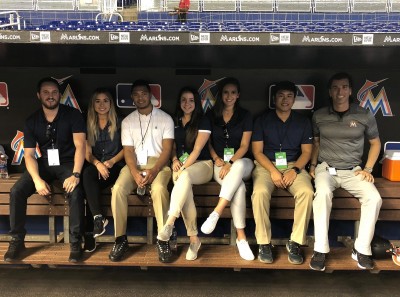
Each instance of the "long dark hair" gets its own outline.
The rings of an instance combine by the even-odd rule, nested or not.
[[[222,118],[222,114],[224,106],[223,100],[222,99],[222,95],[224,87],[229,84],[236,86],[238,93],[240,93],[240,85],[239,80],[233,77],[226,77],[218,83],[218,90],[217,99],[212,109],[214,114],[214,117],[216,120]],[[235,101],[234,110],[235,112],[239,105],[239,98]]]
[[[187,147],[191,150],[193,149],[194,145],[198,132],[198,127],[200,120],[203,115],[202,107],[199,95],[196,89],[189,86],[184,86],[179,92],[176,104],[174,121],[176,126],[180,125],[180,121],[184,114],[181,108],[181,98],[184,93],[192,93],[194,97],[194,101],[195,105],[193,112],[192,112],[190,121],[187,124],[185,143]]]

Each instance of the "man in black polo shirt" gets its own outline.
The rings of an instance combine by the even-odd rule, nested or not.
[[[70,212],[69,216],[70,222],[70,232],[71,250],[69,262],[78,262],[82,256],[81,241],[81,236],[83,217],[83,196],[80,184],[80,174],[85,158],[85,148],[86,126],[82,116],[79,111],[73,108],[60,104],[60,86],[55,79],[49,77],[41,79],[37,86],[37,96],[42,106],[26,120],[24,128],[24,151],[26,170],[19,180],[12,188],[10,194],[10,229],[11,240],[7,251],[4,256],[4,261],[11,261],[17,259],[21,252],[25,249],[24,240],[26,232],[25,227],[27,198],[36,192],[44,197],[52,194],[50,183],[56,179],[63,182],[63,187],[69,200]],[[39,159],[35,159],[35,150],[37,144],[42,155]]]
[[[303,257],[299,246],[305,243],[307,230],[312,208],[313,192],[310,175],[303,169],[310,159],[312,147],[312,132],[310,119],[293,111],[292,107],[295,101],[297,90],[294,83],[287,81],[281,81],[274,87],[275,111],[266,112],[255,121],[252,142],[252,148],[256,166],[253,172],[253,184],[252,205],[256,227],[255,234],[259,248],[258,259],[264,263],[273,263],[273,258],[271,247],[271,226],[269,216],[271,195],[275,188],[287,189],[293,195],[295,200],[294,221],[290,238],[286,246],[289,253],[288,259],[291,264],[303,264]]]
[[[381,144],[375,116],[370,111],[351,102],[352,88],[352,79],[348,73],[337,73],[331,77],[328,84],[331,101],[331,105],[320,109],[315,112],[312,119],[314,138],[310,169],[310,173],[315,179],[315,196],[313,204],[315,243],[313,255],[309,266],[314,270],[325,271],[325,257],[330,252],[328,234],[330,213],[332,208],[333,190],[340,186],[359,199],[361,206],[361,212],[360,223],[351,258],[358,262],[358,267],[362,269],[373,269],[374,264],[371,258],[371,244],[382,201],[379,193],[374,185],[374,179],[372,171],[380,152]],[[363,168],[361,167],[365,138],[370,145],[366,162]]]

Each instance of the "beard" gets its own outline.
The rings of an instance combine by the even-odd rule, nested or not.
[[[54,102],[50,103],[46,100],[41,99],[42,107],[43,105],[46,109],[53,110],[57,108],[58,108],[59,104],[60,104],[60,100],[56,100],[54,99],[53,98]]]

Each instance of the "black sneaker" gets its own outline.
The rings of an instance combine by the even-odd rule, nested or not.
[[[325,259],[326,255],[325,253],[321,253],[314,251],[309,265],[311,269],[318,271],[324,271],[325,269]]]
[[[159,261],[163,263],[168,263],[172,262],[172,250],[171,252],[169,241],[165,241],[157,240],[157,249],[159,257]]]
[[[298,265],[303,263],[303,258],[300,247],[300,244],[297,243],[291,240],[289,240],[286,245],[286,248],[289,254],[288,257],[289,262],[292,264]]]
[[[81,260],[82,256],[82,252],[81,241],[79,241],[70,244],[70,251],[69,262],[74,263],[78,262]]]
[[[177,251],[177,232],[174,226],[169,242],[170,248],[172,252],[176,253]]]
[[[93,237],[95,238],[100,236],[104,234],[106,230],[105,227],[107,226],[108,222],[108,220],[101,215],[97,215],[94,220]]]
[[[258,259],[260,262],[269,264],[273,262],[273,257],[271,248],[271,244],[261,244],[260,246],[259,244]]]
[[[84,235],[84,249],[83,247],[84,252],[94,252],[96,249],[96,240],[93,236],[93,233],[91,232],[86,232]]]
[[[370,256],[359,253],[355,248],[353,248],[352,255],[352,259],[358,262],[358,267],[362,269],[365,269],[370,270],[374,268],[374,263],[371,257]]]
[[[128,251],[129,247],[127,238],[125,236],[121,236],[117,238],[115,243],[109,255],[109,259],[114,262],[120,261],[126,252]]]
[[[25,249],[24,241],[16,237],[12,237],[7,251],[4,256],[4,261],[9,262],[17,259],[22,251]]]

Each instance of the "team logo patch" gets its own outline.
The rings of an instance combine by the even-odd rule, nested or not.
[[[131,89],[132,83],[120,83],[116,85],[116,98],[117,106],[121,108],[136,108],[136,107],[131,97]],[[162,103],[161,96],[161,85],[157,84],[150,84],[151,94],[151,102],[154,107],[159,108],[161,107],[161,101]]]
[[[218,90],[217,83],[223,79],[224,78],[221,78],[214,81],[212,81],[205,79],[203,80],[203,84],[199,87],[198,91],[200,96],[203,109],[204,113],[206,112],[214,106],[218,92]]]
[[[313,85],[296,85],[297,89],[297,92],[295,102],[292,108],[292,109],[305,110],[310,110],[314,108],[315,98],[315,86]],[[271,109],[275,109],[275,105],[273,95],[272,96],[273,89],[275,85],[274,84],[269,86],[269,108]]]
[[[350,126],[352,128],[358,127],[357,126],[357,122],[355,121],[350,121],[349,127]]]
[[[386,78],[379,81],[375,82],[367,80],[358,92],[357,95],[357,99],[360,101],[359,105],[364,108],[369,109],[375,116],[379,109],[382,111],[382,116],[393,116],[387,95],[384,87],[382,86],[376,98],[372,92],[372,90],[380,85],[379,84],[388,79]]]
[[[0,82],[0,107],[4,106],[5,107],[9,105],[8,88],[6,83],[4,82]]]

